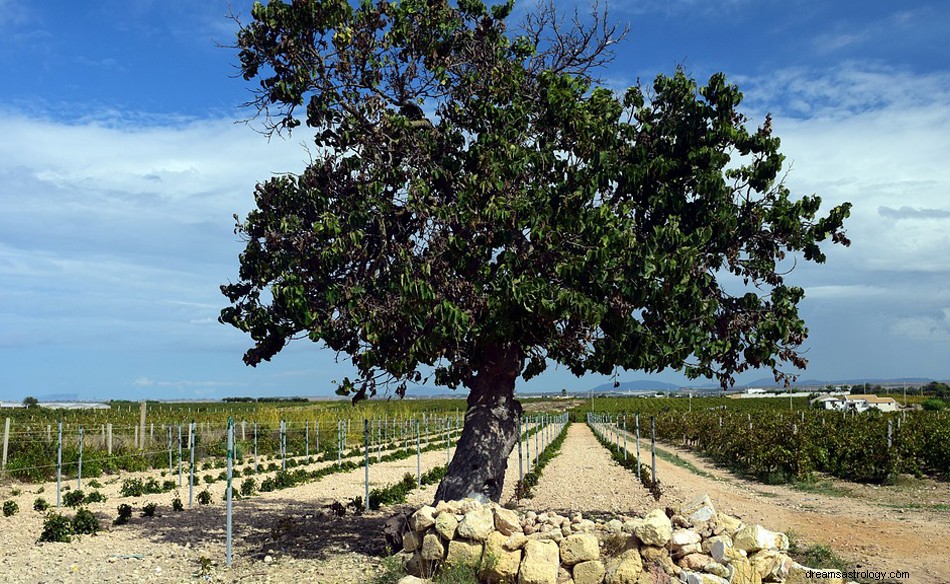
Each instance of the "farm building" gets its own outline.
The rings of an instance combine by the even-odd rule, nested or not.
[[[898,411],[899,405],[895,398],[872,395],[844,395],[842,396],[824,396],[816,398],[810,403],[815,404],[819,404],[823,409],[830,410],[853,410],[859,412],[866,411],[873,408],[886,412]]]

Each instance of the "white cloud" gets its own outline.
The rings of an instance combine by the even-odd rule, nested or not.
[[[155,380],[142,376],[134,380],[133,385],[140,387],[160,387],[183,388],[201,388],[230,387],[240,385],[239,383],[223,381],[209,381],[179,380],[175,381],[163,380]]]
[[[172,346],[235,347],[236,332],[221,326],[195,326],[212,324],[225,301],[217,287],[236,276],[241,243],[233,233],[232,213],[245,214],[253,205],[253,185],[277,172],[301,170],[308,156],[297,139],[269,141],[243,125],[236,125],[227,119],[196,121],[150,119],[145,124],[136,116],[117,117],[101,116],[75,125],[0,110],[0,124],[6,129],[0,140],[0,279],[5,284],[0,289],[0,328],[5,329],[0,344],[39,343],[107,345],[122,337],[126,343]]]

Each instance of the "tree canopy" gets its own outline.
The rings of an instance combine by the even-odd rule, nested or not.
[[[619,94],[596,85],[593,76],[615,38],[605,19],[563,30],[543,13],[510,35],[507,22],[513,3],[487,7],[479,0],[397,2],[330,0],[258,3],[238,35],[241,73],[258,84],[254,101],[269,131],[288,131],[305,123],[314,141],[313,160],[301,173],[277,175],[256,186],[256,207],[235,228],[246,239],[238,281],[221,287],[231,303],[219,319],[250,334],[254,344],[243,357],[250,366],[272,358],[292,339],[309,338],[351,358],[360,378],[342,384],[359,399],[375,392],[379,382],[397,382],[399,394],[432,371],[436,384],[470,386],[475,376],[503,356],[516,377],[531,379],[555,361],[578,375],[620,368],[650,372],[676,367],[690,377],[713,376],[725,386],[747,367],[768,367],[781,380],[785,363],[804,368],[800,347],[808,332],[797,310],[804,290],[785,282],[788,256],[823,263],[822,240],[849,244],[842,227],[850,206],[841,204],[819,217],[819,196],[793,197],[780,179],[784,162],[769,117],[755,129],[738,109],[743,94],[718,73],[701,86],[682,69]]]

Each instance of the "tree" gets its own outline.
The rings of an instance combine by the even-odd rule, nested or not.
[[[551,5],[526,21],[519,35],[510,34],[506,25],[513,3],[487,7],[480,1],[365,0],[355,9],[342,0],[257,3],[237,36],[242,75],[259,82],[253,102],[267,132],[291,131],[305,123],[314,140],[313,160],[301,173],[278,175],[256,186],[256,207],[235,228],[246,241],[238,281],[221,287],[230,302],[219,319],[249,334],[254,343],[243,358],[252,367],[272,358],[292,339],[309,338],[351,359],[359,378],[342,380],[338,392],[362,400],[386,386],[403,396],[407,383],[427,382],[469,390],[464,428],[436,500],[480,493],[495,501],[500,497],[508,455],[516,443],[520,405],[514,397],[515,381],[535,377],[554,361],[578,375],[627,369],[654,372],[677,367],[690,377],[714,377],[728,387],[735,374],[751,367],[770,367],[777,380],[788,378],[781,365],[806,366],[798,349],[808,333],[796,310],[804,290],[785,283],[789,253],[822,263],[821,240],[849,243],[842,229],[850,205],[843,205],[818,218],[819,197],[793,198],[778,176],[784,162],[769,119],[753,131],[737,108],[742,94],[719,73],[701,87],[682,70],[619,94],[595,85],[594,72],[611,58],[609,48],[620,36],[601,11],[588,26],[576,18],[568,29]]]
[[[24,398],[22,403],[25,408],[28,408],[37,406],[39,402],[38,399],[32,396],[28,396]]]

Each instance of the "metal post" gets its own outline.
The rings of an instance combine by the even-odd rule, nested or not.
[[[364,418],[364,511],[369,511],[369,420]]]
[[[421,427],[419,421],[415,419],[416,439],[416,447],[417,469],[417,486],[421,486]]]
[[[320,449],[320,444],[319,425],[319,421],[315,421],[315,450],[319,457]]]
[[[8,455],[8,449],[11,419],[9,417],[5,419],[5,424],[3,441],[2,460],[2,464],[0,464],[0,468],[5,469],[7,461]]]
[[[534,434],[534,461],[536,465],[541,457],[541,429],[542,429],[540,417],[535,417],[534,422],[537,426],[537,430]]]
[[[195,458],[195,433],[196,429],[194,420],[189,425],[189,445],[190,455],[189,488],[189,508],[193,508],[193,494],[194,480]]]
[[[181,424],[178,424],[178,473],[179,477],[178,484],[180,489],[183,485],[183,475],[182,452],[182,431]]]
[[[450,425],[449,420],[450,419],[446,418],[446,447],[447,461],[447,465],[449,465],[451,461],[450,458]]]
[[[309,460],[309,419],[305,423],[305,458]]]
[[[523,481],[524,477],[523,459],[522,444],[522,418],[519,414],[518,421],[518,450],[519,472],[519,481]]]
[[[530,440],[530,436],[526,435],[525,438],[526,460],[526,472],[530,472],[531,468],[531,461]],[[526,434],[529,432],[528,427],[530,425],[530,421],[526,421]]]
[[[59,509],[61,505],[61,488],[62,454],[62,429],[63,423],[61,420],[58,424],[58,443],[57,466],[57,490],[56,499],[57,509]]]
[[[638,480],[641,476],[640,471],[641,465],[640,442],[640,432],[639,417],[639,413],[635,413],[635,430],[636,452],[636,459],[637,469],[636,469]]]
[[[279,439],[280,448],[282,459],[282,471],[286,471],[286,455],[287,457],[286,448],[286,422],[281,420],[280,424]]]
[[[623,433],[623,458],[626,462],[628,454],[627,443],[626,417],[626,413],[624,413],[623,420],[622,435]]]
[[[172,447],[172,432],[171,425],[167,426],[168,442],[168,453],[169,473],[173,472]]]
[[[79,432],[78,457],[77,490],[81,490],[82,469],[83,455],[83,427],[80,425]]]
[[[650,420],[651,430],[651,456],[652,478],[652,484],[656,486],[656,453],[655,444],[656,440],[655,429],[655,416],[651,416]]]
[[[253,437],[254,459],[254,470],[256,474],[258,471],[258,426],[257,422],[254,422],[253,431]]]
[[[232,481],[234,450],[234,429],[233,420],[229,415],[227,423],[227,474],[226,497],[226,566],[230,568],[232,561]]]

